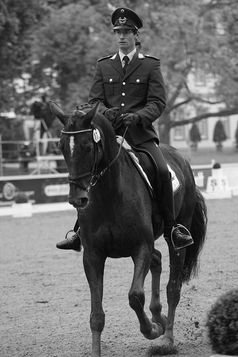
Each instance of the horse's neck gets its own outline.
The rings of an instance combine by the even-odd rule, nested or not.
[[[114,138],[112,138],[111,142],[108,141],[107,145],[105,145],[104,152],[104,156],[99,169],[99,174],[104,173],[100,179],[101,187],[104,187],[105,191],[109,193],[114,195],[121,191],[120,182],[121,184],[122,167],[123,167],[122,163],[124,159],[122,150],[119,146]]]

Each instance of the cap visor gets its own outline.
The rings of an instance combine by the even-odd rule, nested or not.
[[[135,30],[136,28],[131,26],[125,25],[119,25],[112,28],[114,29],[112,30],[125,29]]]

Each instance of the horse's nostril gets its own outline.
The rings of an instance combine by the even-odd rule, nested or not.
[[[87,206],[88,202],[88,198],[87,197],[83,197],[81,198],[75,199],[71,198],[73,199],[69,199],[69,203],[75,207],[76,208],[85,208]]]
[[[84,197],[86,198],[81,198],[80,201],[80,207],[83,208],[87,206],[88,202],[88,198]]]

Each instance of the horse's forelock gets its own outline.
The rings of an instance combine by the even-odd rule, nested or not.
[[[81,110],[77,110],[76,108],[68,117],[68,120],[66,125],[65,128],[69,131],[79,130],[80,128],[80,124],[82,123],[83,119],[84,115],[85,117],[85,112]]]

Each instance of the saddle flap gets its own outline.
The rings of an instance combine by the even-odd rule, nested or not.
[[[145,170],[141,165],[138,156],[136,155],[138,150],[133,150],[133,148],[129,145],[127,141],[120,136],[117,136],[117,140],[118,144],[122,145],[124,149],[128,152],[129,155],[136,167],[140,175],[141,175],[145,182],[151,194],[153,195],[153,187]],[[172,186],[174,194],[175,194],[180,187],[180,185],[181,185],[175,172],[167,162],[167,166],[170,173],[171,174]],[[147,154],[148,156],[152,161],[153,163],[154,159],[148,151],[144,150],[143,149],[143,153]]]

